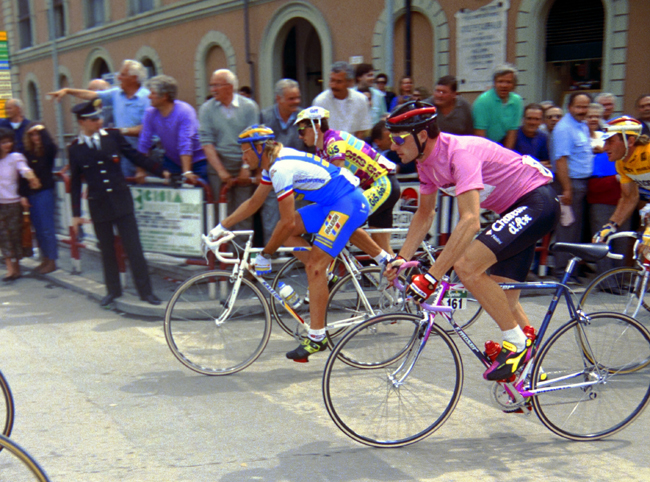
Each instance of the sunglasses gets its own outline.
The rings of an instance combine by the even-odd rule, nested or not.
[[[307,128],[307,126],[301,126],[297,128],[297,131],[300,137],[302,137],[304,134]]]
[[[406,140],[410,135],[411,137],[411,133],[401,134],[392,134],[391,132],[390,137],[391,141],[398,146],[401,146],[405,144]]]

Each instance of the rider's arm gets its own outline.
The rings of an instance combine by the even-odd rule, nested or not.
[[[435,216],[436,199],[437,193],[431,194],[421,194],[418,208],[414,214],[404,243],[398,255],[409,261],[419,247],[431,227],[433,221]]]
[[[288,195],[278,202],[280,217],[280,219],[275,227],[271,237],[263,250],[263,254],[269,256],[273,254],[278,248],[282,246],[287,239],[292,235],[295,227],[295,218],[296,214],[294,196],[292,195]]]
[[[485,129],[474,129],[474,136],[482,137],[486,138],[487,137]]]
[[[633,183],[621,183],[621,196],[618,201],[616,209],[609,219],[610,221],[614,221],[619,226],[629,218],[634,211],[639,201],[639,191],[636,183],[632,182]]]
[[[447,243],[437,259],[434,265],[428,272],[437,279],[440,280],[446,273],[463,254],[480,230],[480,198],[478,190],[471,190],[456,196],[460,216],[459,221],[453,230]]]
[[[229,216],[220,223],[225,229],[229,229],[233,226],[253,215],[262,206],[268,195],[273,189],[272,184],[260,184],[251,197],[243,203]]]

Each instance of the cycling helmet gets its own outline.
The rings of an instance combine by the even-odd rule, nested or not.
[[[606,131],[602,136],[602,140],[604,141],[612,137],[617,134],[621,134],[622,136],[625,147],[625,153],[621,159],[625,159],[629,151],[628,135],[632,135],[637,137],[641,134],[642,128],[642,123],[634,118],[627,116],[623,116],[607,122]]]
[[[330,114],[328,110],[318,106],[312,106],[312,107],[302,110],[298,115],[294,125],[296,125],[303,121],[308,120],[311,122],[312,128],[314,130],[315,138],[314,143],[316,144],[318,140],[319,129],[317,129],[314,121],[316,120],[320,122],[321,119],[329,119]]]
[[[262,155],[255,148],[254,144],[264,143],[264,148],[267,141],[275,139],[274,133],[272,129],[262,124],[255,124],[244,129],[239,135],[237,141],[240,145],[246,143],[250,143],[252,148],[256,153],[260,161],[262,160]]]
[[[623,116],[607,122],[606,131],[601,138],[605,140],[619,133],[621,134],[639,136],[642,130],[642,123],[634,118],[627,116]]]
[[[419,151],[418,158],[422,157],[427,141],[421,144],[416,134],[430,126],[435,120],[437,116],[436,109],[432,104],[419,101],[409,101],[399,106],[392,111],[386,121],[386,128],[391,132],[410,132],[413,136]]]
[[[294,124],[296,125],[304,120],[311,120],[313,123],[313,120],[328,119],[330,115],[329,111],[321,107],[314,106],[300,111]]]

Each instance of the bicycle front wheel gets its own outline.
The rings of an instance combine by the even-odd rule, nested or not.
[[[323,380],[323,396],[328,413],[336,425],[347,435],[359,443],[377,447],[397,447],[412,444],[430,435],[448,419],[459,400],[463,379],[463,369],[460,355],[455,344],[445,332],[435,325],[422,348],[424,330],[420,325],[421,316],[401,313],[377,316],[349,330],[331,353],[326,364]],[[344,350],[349,358],[366,361],[363,368],[352,366],[339,357]]]
[[[532,398],[533,406],[541,422],[553,432],[562,437],[576,441],[596,440],[615,434],[634,421],[641,413],[650,399],[650,333],[637,321],[625,315],[603,312],[588,315],[589,322],[573,320],[557,330],[539,352],[533,375],[532,389],[540,392]]]
[[[2,391],[2,395],[0,398],[0,428],[2,428],[2,435],[9,437],[13,428],[14,418],[14,403],[11,391],[7,382],[1,371],[0,374],[0,390]],[[1,418],[4,417],[4,420]],[[2,450],[1,446],[0,450]]]
[[[240,283],[231,279],[231,273],[226,271],[209,271],[190,278],[180,285],[172,297],[166,309],[164,327],[167,342],[174,356],[189,369],[205,375],[228,375],[242,370],[251,364],[260,356],[267,344],[271,333],[271,320],[267,302],[260,290],[244,277]]]
[[[29,453],[13,441],[4,435],[0,435],[0,449],[6,449],[0,457],[0,468],[1,480],[12,481],[22,481],[33,480],[41,482],[49,482],[50,480],[43,469]]]
[[[646,307],[650,305],[650,297],[647,293],[650,283],[646,281],[646,287],[643,286],[644,272],[640,269],[624,267],[610,270],[595,278],[586,289],[580,300],[580,305],[584,312],[591,312],[610,311],[630,316],[647,325],[650,323],[650,313]]]

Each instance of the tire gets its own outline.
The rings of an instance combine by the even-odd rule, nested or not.
[[[308,283],[304,265],[298,258],[292,258],[282,266],[273,280],[272,285],[273,289],[277,292],[279,283],[283,282],[293,288],[303,302],[295,311],[308,325],[304,326],[293,318],[273,296],[270,297],[270,308],[274,318],[277,323],[284,332],[296,338],[300,339],[304,338],[307,334],[309,319],[309,303],[304,301],[308,295]]]
[[[556,331],[542,348],[537,357],[531,385],[533,390],[549,388],[548,392],[539,393],[532,398],[533,407],[541,422],[554,433],[567,439],[579,441],[597,440],[614,434],[633,422],[641,413],[650,399],[650,333],[637,321],[622,314],[602,312],[588,315],[589,322],[571,321]],[[593,382],[588,386],[577,386],[586,382]],[[547,380],[540,381],[544,373]]]
[[[323,395],[327,411],[334,422],[343,432],[357,442],[374,447],[399,447],[414,443],[427,437],[442,425],[452,413],[460,397],[463,380],[462,362],[456,346],[449,336],[435,324],[421,353],[416,358],[421,339],[420,317],[412,314],[398,313],[377,316],[349,330],[331,352],[326,364],[323,380]],[[363,368],[353,367],[340,359],[341,351],[347,351],[349,357],[366,361]],[[393,384],[391,376],[401,380],[400,385]]]
[[[205,375],[229,375],[245,369],[259,357],[268,343],[271,331],[271,319],[268,305],[265,298],[258,288],[246,279],[242,279],[238,292],[235,295],[230,271],[211,271],[191,277],[181,284],[173,295],[166,309],[164,327],[167,342],[174,356],[189,369]],[[224,320],[218,320],[233,295],[237,297],[231,312]]]
[[[650,296],[647,292],[650,287],[650,281],[646,284],[643,295],[643,299],[639,307],[639,296],[643,285],[643,271],[639,269],[623,267],[610,270],[602,274],[593,280],[586,289],[580,300],[580,306],[585,313],[606,311],[619,313],[633,317],[645,325],[650,327],[650,312],[646,306],[650,306]]]
[[[7,437],[11,435],[14,421],[15,411],[13,397],[9,386],[2,372],[0,372],[0,389],[2,392],[2,397],[0,397],[0,413],[4,420],[0,417],[0,426],[2,430],[1,434]],[[2,449],[0,446],[0,452]]]
[[[21,447],[13,441],[3,435],[0,435],[0,449],[6,449],[2,457],[2,461],[0,464],[2,468],[2,480],[13,481],[22,481],[33,480],[41,482],[49,482],[50,480],[44,471],[34,458]]]
[[[359,269],[360,276],[357,280],[354,275],[349,274],[340,279],[331,290],[326,311],[326,324],[330,338],[334,338],[350,327],[360,323],[376,315],[401,311],[403,296],[397,289],[388,286],[388,282],[382,276],[382,269],[376,265]],[[358,292],[355,280],[361,289],[363,296]],[[372,313],[368,308],[368,304],[372,309]],[[409,305],[405,309],[410,312]]]

